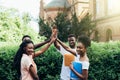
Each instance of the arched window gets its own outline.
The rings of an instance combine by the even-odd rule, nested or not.
[[[99,41],[99,32],[97,31],[95,31],[94,38],[95,41]]]
[[[107,29],[106,34],[106,41],[108,41],[112,40],[112,33],[111,29]]]

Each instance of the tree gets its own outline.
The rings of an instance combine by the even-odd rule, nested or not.
[[[22,17],[23,21],[27,24],[31,19],[29,14],[27,13],[23,13]]]
[[[54,23],[52,22],[51,24],[55,24],[57,27],[59,32],[58,33],[58,38],[61,40],[65,42],[66,40],[67,42],[67,36],[70,34],[75,34],[77,38],[82,34],[84,34],[90,37],[93,32],[94,32],[96,27],[96,23],[91,20],[91,17],[88,13],[83,19],[79,20],[75,12],[74,14],[73,14],[70,20],[68,17],[68,13],[65,11],[63,12],[58,12],[58,13],[55,19],[54,20],[55,22]],[[51,34],[51,27],[48,26],[52,26],[48,24],[48,22],[45,23],[45,21],[41,19],[40,20],[40,24],[39,22],[40,27],[41,31],[40,29],[40,34],[45,35],[43,36],[49,37]]]
[[[79,35],[84,34],[90,37],[93,32],[95,31],[96,27],[96,23],[91,20],[91,16],[88,14],[82,19],[79,21],[75,13],[72,17],[71,22],[71,30],[70,31],[75,34],[78,39]]]
[[[71,33],[70,30],[71,26],[70,25],[70,20],[67,15],[67,13],[58,13],[57,17],[55,19],[55,25],[57,26],[59,33],[58,34],[58,38],[63,41],[67,41],[67,38],[70,33]]]
[[[27,19],[27,21],[25,21],[23,20],[19,14],[19,12],[15,9],[11,8],[9,9],[4,7],[0,7],[0,15],[1,13],[0,18],[0,42],[20,42],[22,37],[24,36],[22,35],[26,35],[26,34],[31,36],[33,41],[35,40],[36,41],[40,41],[39,39],[39,35],[30,27],[27,25],[30,18],[28,18],[30,17],[26,15],[26,18],[24,17],[25,20]]]
[[[49,24],[48,23],[47,21],[45,24],[45,20],[41,18],[40,17],[39,24],[39,34],[42,36],[46,36],[44,37],[50,38],[52,31],[51,33],[51,28]]]

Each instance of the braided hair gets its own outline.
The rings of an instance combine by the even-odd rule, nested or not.
[[[34,44],[33,43],[31,40],[26,40],[21,43],[19,48],[14,58],[13,65],[16,70],[17,70],[18,75],[19,79],[21,75],[20,67],[21,69],[21,61],[22,55],[26,53],[25,49],[24,51],[24,47],[25,47],[30,43]]]

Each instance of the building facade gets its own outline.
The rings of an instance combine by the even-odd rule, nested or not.
[[[95,40],[104,42],[107,41],[114,40],[112,41],[116,40],[120,40],[120,7],[119,9],[120,0],[52,0],[51,3],[45,6],[44,5],[43,11],[44,9],[44,18],[49,19],[49,18],[53,20],[57,16],[57,12],[61,10],[62,12],[62,9],[63,11],[65,4],[68,9],[68,7],[70,8],[70,12],[76,12],[77,15],[79,19],[82,19],[88,12],[91,16],[92,14],[92,20],[97,22],[97,28],[94,34],[92,35]],[[60,5],[56,4],[59,3]]]
[[[41,0],[40,5],[41,3],[40,8],[40,12],[44,12],[40,14],[40,18],[42,15],[42,19],[43,18],[48,21],[52,20],[53,21],[55,20],[53,19],[57,16],[58,12],[60,12],[64,10],[65,8],[69,8],[70,6],[70,5],[67,0],[50,0],[52,1],[47,4],[43,5],[44,4],[44,0]],[[42,9],[41,10],[41,8],[42,8]],[[43,15],[44,15],[45,16],[43,16]]]
[[[96,37],[94,38],[98,38],[99,41],[107,41],[114,40],[112,41],[119,40],[120,40],[120,7],[119,9],[120,0],[114,0],[116,1],[112,0],[90,0],[90,8],[89,13],[92,14],[93,18],[93,20],[97,21],[97,29],[94,36]]]

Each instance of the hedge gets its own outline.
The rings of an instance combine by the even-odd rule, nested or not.
[[[119,67],[120,61],[120,43],[119,41],[113,42],[112,41],[108,43],[92,43],[92,45],[89,49],[88,51],[88,55],[90,60],[89,77],[89,80],[120,80],[120,65]]]
[[[118,41],[114,42],[104,43],[100,43],[92,42],[92,44],[90,48],[89,48],[87,53],[90,61],[89,75],[89,79],[87,80],[120,80],[120,65],[119,67],[120,61],[120,42]],[[41,80],[58,80],[60,76],[61,67],[62,61],[62,57],[59,53],[55,48],[53,45],[45,52],[45,53],[36,58],[35,59],[36,65],[37,63],[38,74]],[[19,44],[0,43],[1,44],[0,47],[0,80],[18,80],[16,71],[13,67],[13,58],[18,48],[18,46]]]

